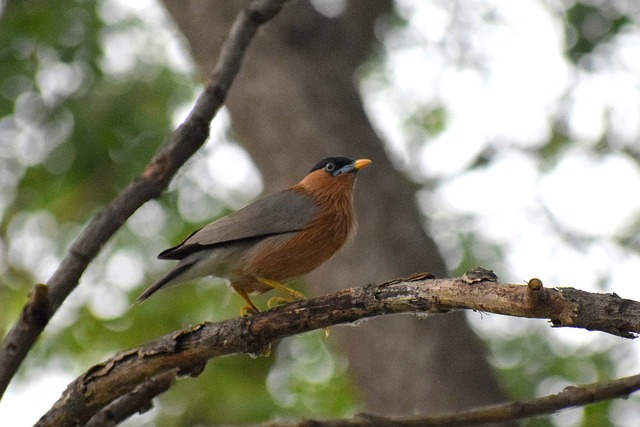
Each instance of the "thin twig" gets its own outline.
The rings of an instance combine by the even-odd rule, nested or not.
[[[172,333],[139,347],[120,354],[90,369],[71,383],[59,401],[39,421],[38,426],[72,426],[83,422],[109,403],[132,390],[147,378],[178,368],[181,375],[198,376],[210,358],[237,353],[260,355],[276,340],[308,331],[382,315],[405,313],[441,313],[457,309],[470,309],[515,316],[550,319],[557,326],[579,327],[609,332],[624,337],[639,332],[640,318],[640,303],[608,294],[593,294],[569,288],[544,288],[541,281],[533,281],[530,286],[494,283],[495,276],[471,273],[459,278],[436,279],[427,274],[417,275],[404,279],[343,290],[329,295],[293,303],[246,318],[237,318],[217,323],[205,323]],[[544,298],[530,298],[530,292],[544,292]]]
[[[176,172],[202,145],[208,137],[210,122],[223,103],[230,87],[240,67],[244,54],[258,27],[274,17],[287,0],[256,0],[240,13],[232,25],[228,38],[221,51],[217,64],[195,106],[185,122],[174,131],[166,144],[159,149],[142,174],[119,193],[113,201],[89,223],[71,246],[66,256],[48,282],[48,297],[46,309],[34,310],[31,301],[26,305],[21,316],[5,337],[0,348],[0,399],[20,365],[52,316],[77,285],[82,274],[104,245],[136,210],[147,201],[160,195]],[[35,312],[43,314],[35,317],[27,314]]]

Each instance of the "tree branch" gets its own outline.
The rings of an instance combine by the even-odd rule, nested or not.
[[[76,286],[82,274],[104,245],[136,210],[147,201],[160,195],[176,172],[202,145],[209,135],[209,123],[223,103],[230,87],[240,67],[244,54],[258,27],[274,17],[287,0],[255,0],[239,14],[232,26],[227,40],[222,49],[216,66],[188,118],[172,134],[167,143],[158,150],[142,174],[119,193],[113,201],[91,221],[71,246],[66,256],[48,282],[47,288],[42,289],[40,284],[32,293],[32,297],[24,308],[21,316],[5,337],[0,348],[0,399],[4,393],[11,379],[52,316]]]
[[[443,313],[451,310],[466,309],[523,317],[551,319],[553,326],[576,327],[602,331],[629,338],[640,332],[640,302],[622,299],[616,295],[590,293],[570,288],[543,288],[541,280],[533,279],[526,285],[499,284],[493,272],[477,268],[460,278],[435,279],[431,274],[419,274],[408,278],[343,290],[326,296],[296,302],[248,317],[232,319],[217,323],[205,323],[172,333],[134,349],[119,354],[106,361],[91,368],[71,383],[61,398],[38,422],[38,426],[72,426],[84,423],[103,407],[124,394],[128,393],[147,379],[172,369],[178,369],[178,375],[198,376],[210,358],[236,353],[262,354],[274,341],[300,333],[377,316],[401,313]]]
[[[93,416],[87,423],[85,427],[106,427],[115,426],[137,412],[143,413],[152,408],[152,399],[158,395],[168,390],[174,382],[176,374],[175,370],[166,372],[150,379],[138,386],[131,392],[115,400]]]

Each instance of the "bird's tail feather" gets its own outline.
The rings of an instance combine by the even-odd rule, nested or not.
[[[186,271],[194,265],[197,261],[192,262],[188,263],[180,265],[180,264],[166,274],[156,282],[148,288],[138,297],[134,303],[134,305],[141,303],[157,291],[168,284],[175,279],[180,276]]]

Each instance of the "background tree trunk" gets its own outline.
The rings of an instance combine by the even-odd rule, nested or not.
[[[330,155],[371,158],[375,163],[361,174],[356,191],[356,205],[359,221],[358,235],[346,249],[309,276],[311,293],[317,295],[342,287],[429,271],[439,276],[447,272],[444,263],[434,243],[424,232],[420,215],[415,206],[414,189],[391,165],[386,156],[383,145],[366,117],[354,79],[354,72],[375,46],[374,23],[382,14],[391,13],[392,2],[378,0],[348,2],[347,11],[338,18],[330,19],[320,14],[307,2],[296,1],[286,5],[281,14],[263,28],[251,46],[240,73],[231,90],[227,103],[237,137],[252,156],[264,176],[266,193],[292,185],[319,160]],[[484,357],[483,346],[466,325],[462,313],[424,319],[405,316],[370,321],[358,328],[335,328],[332,333],[340,342],[349,359],[351,372],[367,410],[379,413],[403,413],[451,410],[505,400]],[[239,9],[247,3],[204,0],[165,0],[165,5],[189,41],[193,55],[204,74],[211,70],[222,41]]]

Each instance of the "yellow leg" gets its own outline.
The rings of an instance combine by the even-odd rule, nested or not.
[[[282,284],[276,281],[271,280],[260,277],[256,277],[256,280],[260,283],[273,289],[276,289],[286,294],[291,297],[290,301],[301,300],[305,299],[305,296],[301,293]]]
[[[242,289],[236,286],[232,286],[234,290],[238,293],[241,298],[245,301],[246,305],[241,308],[241,313],[240,313],[242,317],[258,313],[260,311],[250,299],[247,293]]]

